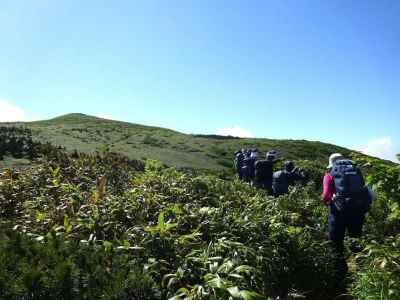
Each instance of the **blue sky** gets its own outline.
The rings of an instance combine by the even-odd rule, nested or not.
[[[34,1],[2,0],[0,14],[0,120],[49,118],[69,112],[79,112],[138,123],[166,127],[188,133],[230,133],[260,137],[319,140],[345,146],[392,159],[400,150],[400,1],[389,1],[235,1],[196,0],[188,1],[163,0],[155,1],[66,1],[38,0]]]

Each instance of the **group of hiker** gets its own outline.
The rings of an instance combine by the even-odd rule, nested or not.
[[[339,153],[334,153],[329,157],[329,161],[323,181],[323,191],[321,197],[322,202],[327,206],[328,212],[328,223],[329,239],[331,240],[338,258],[338,264],[337,269],[340,280],[343,280],[347,271],[347,266],[344,256],[344,241],[346,230],[350,238],[359,238],[362,234],[362,229],[366,214],[369,210],[372,202],[376,196],[374,192],[366,185],[360,168],[351,160],[346,158]],[[265,159],[258,160],[258,149],[243,149],[235,153],[235,164],[236,170],[240,179],[254,186],[267,190],[269,194],[276,196],[282,195],[288,192],[288,187],[298,181],[305,182],[308,180],[304,170],[295,168],[294,163],[290,161],[285,161],[283,170],[273,172],[274,164],[278,161],[277,156],[277,151],[273,150],[267,151]],[[350,249],[354,252],[360,251],[357,243],[352,243]]]
[[[259,153],[258,149],[241,149],[235,153],[234,163],[239,179],[250,184],[251,185],[266,190],[270,195],[279,196],[288,193],[289,187],[297,182],[305,183],[307,180],[306,172],[300,168],[296,168],[293,162],[289,160],[285,161],[283,165],[283,170],[274,171],[274,166],[278,161],[278,154],[276,150],[271,150],[266,153],[265,159],[258,159]]]

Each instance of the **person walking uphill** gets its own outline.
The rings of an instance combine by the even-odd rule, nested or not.
[[[235,153],[235,158],[234,162],[235,168],[240,180],[243,180],[243,174],[242,172],[243,162],[245,158],[245,149],[241,149]]]
[[[289,190],[289,186],[292,186],[296,184],[296,182],[300,182],[304,185],[307,181],[307,175],[302,168],[295,168],[293,161],[284,161],[284,169],[273,173],[272,187],[275,198],[276,197],[287,194]]]
[[[243,169],[244,177],[245,178],[244,181],[249,183],[252,185],[254,181],[255,165],[255,163],[257,159],[258,153],[256,149],[251,149],[247,157],[244,159],[243,163],[244,167],[241,169]]]
[[[344,240],[346,228],[350,237],[357,238],[362,235],[362,229],[366,213],[370,207],[372,199],[370,199],[368,190],[365,184],[364,179],[360,170],[351,160],[344,158],[340,153],[334,153],[329,158],[329,164],[327,168],[327,172],[323,180],[323,192],[321,196],[322,201],[328,208],[328,218],[329,238],[334,244],[336,250],[339,255],[343,255],[344,251]]]
[[[272,181],[274,164],[276,163],[277,153],[275,150],[271,150],[266,153],[266,159],[264,160],[260,160],[255,163],[255,175],[254,182],[257,187],[264,189],[269,193],[267,194],[272,194]]]

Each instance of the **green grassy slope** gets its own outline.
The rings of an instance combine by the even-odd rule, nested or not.
[[[33,130],[35,138],[43,142],[48,141],[53,144],[65,146],[69,150],[76,149],[83,152],[92,152],[103,149],[106,145],[110,146],[112,151],[123,154],[133,159],[142,159],[147,158],[160,160],[170,166],[206,169],[222,169],[232,165],[232,158],[235,151],[243,147],[256,147],[261,151],[266,151],[273,148],[279,151],[281,158],[290,159],[304,159],[321,161],[325,163],[329,155],[333,152],[340,152],[346,155],[350,153],[348,149],[324,143],[301,140],[244,139],[211,136],[189,135],[166,129],[103,119],[81,114],[69,114],[49,120],[26,123],[23,125]]]

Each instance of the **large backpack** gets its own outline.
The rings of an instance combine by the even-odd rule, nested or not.
[[[241,152],[240,152],[236,154],[234,162],[235,164],[235,168],[238,170],[242,168],[244,159],[245,159],[244,154]]]
[[[336,162],[333,166],[331,171],[331,175],[333,178],[333,182],[336,192],[336,199],[334,203],[337,210],[341,211],[345,209],[349,209],[357,211],[368,211],[369,201],[366,191],[365,183],[360,169],[350,160],[346,159],[343,159]]]
[[[281,170],[273,173],[273,189],[275,196],[283,195],[284,194],[288,193],[289,183],[288,175],[286,171]]]
[[[254,177],[254,171],[256,159],[252,157],[248,157],[243,160],[243,165],[242,170],[244,166],[244,168],[248,171],[246,171],[249,178],[249,179],[253,179]]]
[[[268,179],[272,179],[273,169],[273,163],[270,161],[264,160],[260,160],[255,163],[255,177],[256,181],[262,181]]]

